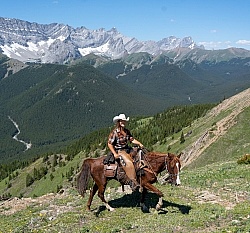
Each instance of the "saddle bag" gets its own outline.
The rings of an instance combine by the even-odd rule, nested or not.
[[[105,165],[104,166],[104,175],[107,177],[115,177],[117,169],[117,166],[119,165],[115,164],[107,164]]]

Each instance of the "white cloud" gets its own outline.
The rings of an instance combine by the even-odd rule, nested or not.
[[[238,40],[236,43],[236,44],[245,45],[250,45],[250,40]]]
[[[212,50],[225,49],[233,47],[242,48],[249,50],[250,50],[250,40],[238,40],[237,42],[233,41],[204,41],[196,43],[199,45],[203,45],[207,50]]]
[[[216,33],[218,31],[215,29],[210,30],[211,33]]]
[[[223,49],[233,47],[232,44],[232,42],[230,41],[223,41],[225,42],[217,41],[212,41],[208,42],[205,41],[197,43],[200,45],[202,45],[206,48],[205,49],[211,50],[216,49]]]

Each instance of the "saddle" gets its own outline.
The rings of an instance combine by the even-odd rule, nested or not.
[[[116,161],[113,154],[111,152],[104,158],[103,162],[104,166],[104,175],[107,177],[113,177],[118,176],[116,177],[120,180],[127,180],[127,178],[125,178],[126,174],[119,161],[120,160]],[[144,155],[142,151],[140,150],[136,153],[132,152],[131,154],[136,172],[137,175],[143,175],[144,173],[144,168],[147,168],[147,164],[145,160],[144,159]]]

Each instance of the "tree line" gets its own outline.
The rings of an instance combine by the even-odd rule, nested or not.
[[[190,126],[194,120],[204,116],[207,112],[209,110],[217,104],[197,104],[199,105],[183,106],[175,106],[168,109],[167,110],[152,117],[136,117],[131,119],[128,126],[132,133],[134,137],[138,139],[149,149],[157,142],[162,144],[165,142],[166,138],[176,133],[181,132],[184,127]],[[73,158],[77,154],[81,151],[85,151],[87,155],[88,154],[98,149],[103,150],[107,152],[107,139],[110,132],[112,128],[108,127],[91,133],[87,135],[75,143],[70,145],[59,153],[64,153]],[[180,138],[180,142],[184,142],[182,138]]]

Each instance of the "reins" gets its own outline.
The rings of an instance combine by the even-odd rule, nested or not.
[[[155,176],[156,178],[157,176],[157,175],[154,171],[149,161],[148,162],[147,153],[149,152],[146,148],[142,148],[144,149],[141,149],[144,154],[144,157],[149,167],[149,168]],[[166,157],[165,158],[166,160]]]
[[[169,175],[170,179],[172,177],[177,177],[178,176],[178,172],[177,174],[171,173],[170,174],[167,161],[166,157],[167,159],[167,155],[165,158],[165,164],[166,170]]]
[[[149,168],[156,177],[157,177],[157,175],[154,171],[150,163],[147,158],[147,156],[148,155],[144,154],[144,157],[146,161],[148,166],[149,166]]]
[[[170,173],[169,165],[170,162],[167,161],[167,158],[169,158],[168,155],[164,155],[164,159],[165,165],[166,175],[168,175],[170,179],[174,177],[177,177],[178,176],[178,172],[177,174],[173,173]],[[150,171],[157,177],[157,175],[154,171],[153,168],[148,159],[147,153],[149,152],[146,148],[142,148],[141,150],[144,154],[144,158],[147,164]]]

